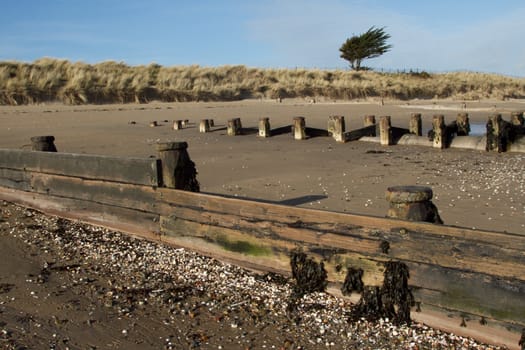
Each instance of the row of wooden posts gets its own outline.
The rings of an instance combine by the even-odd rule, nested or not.
[[[364,117],[364,127],[346,132],[344,116],[335,115],[328,117],[327,130],[307,128],[304,117],[294,117],[292,125],[279,128],[279,133],[291,132],[295,140],[305,140],[313,134],[317,136],[331,136],[338,142],[347,142],[357,140],[364,136],[379,137],[381,145],[394,145],[403,134],[411,134],[422,137],[422,113],[412,113],[408,129],[391,126],[391,116],[381,116],[377,124],[375,115],[368,115]],[[508,144],[518,135],[525,135],[524,111],[510,113],[510,121],[504,121],[501,114],[496,114],[489,116],[486,126],[487,145],[485,150],[503,152],[507,150]],[[470,130],[469,113],[458,113],[456,120],[449,124],[446,124],[444,115],[434,115],[432,121],[432,127],[427,136],[432,142],[433,147],[443,149],[448,147],[455,136],[469,136]],[[271,130],[269,117],[259,118],[258,129],[258,137],[270,137],[276,134],[277,129]],[[227,120],[227,134],[231,136],[242,135],[243,129],[240,117]],[[214,119],[201,119],[199,126],[199,132],[204,133],[210,132],[214,124]],[[173,130],[181,130],[189,124],[189,120],[175,120],[173,126]]]

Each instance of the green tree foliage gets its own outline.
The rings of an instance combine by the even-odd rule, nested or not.
[[[378,28],[372,27],[364,33],[359,35],[355,35],[345,41],[339,49],[341,53],[340,57],[350,62],[351,68],[357,71],[362,69],[361,64],[362,60],[377,57],[389,51],[393,47],[385,42],[390,38],[389,34],[385,33],[384,28]]]

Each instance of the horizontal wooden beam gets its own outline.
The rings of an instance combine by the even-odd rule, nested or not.
[[[83,178],[152,186],[159,186],[159,166],[158,159],[114,157],[98,155],[93,155],[62,153],[29,151],[24,150],[0,149],[0,168],[3,168],[36,172],[71,176]]]

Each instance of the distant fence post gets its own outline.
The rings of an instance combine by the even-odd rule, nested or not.
[[[227,123],[227,133],[229,136],[233,136],[240,135],[242,130],[241,118],[233,118],[233,119],[229,119]]]
[[[345,124],[344,116],[329,116],[327,130],[329,134],[331,134],[335,141],[340,142],[344,142]]]
[[[469,117],[468,113],[458,113],[456,120],[457,130],[456,134],[458,135],[456,136],[468,136],[470,132],[470,126]]]
[[[501,114],[495,114],[490,116],[487,122],[486,127],[487,134],[486,149],[487,151],[491,151],[506,152],[511,141],[511,132],[512,124],[502,119]]]
[[[446,132],[446,127],[445,122],[444,115],[434,115],[433,118],[433,147],[442,149],[446,148],[448,142]]]
[[[176,130],[181,130],[182,128],[182,120],[175,120],[173,124],[173,129]]]
[[[411,117],[409,124],[409,133],[414,134],[418,136],[422,136],[422,122],[421,113],[413,113],[412,112]]]
[[[157,143],[157,148],[158,156],[161,162],[162,179],[162,183],[164,187],[172,188],[195,192],[200,192],[200,186],[196,177],[197,173],[194,162],[191,160],[187,151],[188,144],[185,142],[165,142],[161,143]]]
[[[387,146],[392,144],[391,122],[391,117],[389,116],[382,116],[381,115],[379,124],[380,134],[380,144],[383,145]]]
[[[306,134],[305,130],[306,126],[305,119],[304,117],[294,117],[293,120],[293,129],[294,139],[297,140],[302,140],[306,139]]]
[[[31,137],[30,139],[32,143],[32,148],[30,148],[34,151],[53,152],[58,152],[54,143],[55,137],[53,136],[34,136],[36,137]]]
[[[199,128],[199,132],[202,133],[206,133],[210,131],[210,126],[209,119],[204,119],[200,121]]]
[[[264,117],[259,119],[259,130],[258,135],[261,137],[270,137],[271,135],[271,129],[269,119],[268,117]]]

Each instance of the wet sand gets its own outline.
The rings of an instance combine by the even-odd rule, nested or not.
[[[194,103],[153,103],[147,104],[67,106],[62,105],[0,106],[0,148],[29,148],[31,135],[55,135],[57,149],[62,152],[146,157],[155,155],[155,143],[159,141],[188,141],[188,151],[198,170],[198,179],[204,192],[259,199],[312,208],[377,216],[385,216],[388,206],[384,196],[387,187],[395,185],[424,185],[433,188],[435,203],[445,224],[479,229],[525,233],[525,155],[521,153],[490,153],[482,151],[455,149],[439,150],[423,146],[382,146],[376,143],[358,141],[341,144],[328,137],[317,137],[296,142],[289,133],[262,139],[254,134],[227,136],[225,128],[228,118],[241,117],[244,128],[257,128],[259,117],[269,117],[272,129],[291,124],[293,116],[305,116],[307,127],[326,128],[328,115],[344,115],[347,131],[361,127],[364,115],[391,115],[393,126],[408,128],[410,113],[422,113],[423,129],[429,130],[433,114],[444,114],[447,123],[454,121],[458,112],[468,112],[473,129],[482,129],[489,115],[498,111],[507,120],[511,111],[525,109],[525,101],[502,101],[466,102],[466,109],[462,101],[387,101],[384,105],[374,102],[327,102],[309,103],[302,100],[284,100],[281,104],[274,101],[247,100],[238,102]],[[206,118],[214,119],[215,126],[209,134],[198,133],[198,122]],[[191,124],[182,130],[172,130],[173,120],[188,119]],[[150,127],[150,121],[157,121],[160,126]]]

